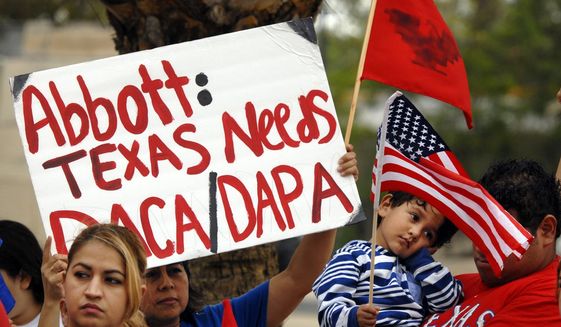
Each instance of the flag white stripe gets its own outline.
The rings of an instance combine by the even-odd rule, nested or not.
[[[455,165],[450,159],[446,152],[447,151],[441,151],[436,154],[440,160],[443,166],[449,170],[457,174],[459,174],[459,172],[456,167]]]

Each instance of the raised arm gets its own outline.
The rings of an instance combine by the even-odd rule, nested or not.
[[[59,254],[51,255],[50,251],[52,238],[48,236],[43,249],[43,259],[41,267],[41,271],[42,275],[44,292],[44,303],[40,314],[39,327],[46,327],[59,326],[60,316],[60,301],[63,297],[64,293],[62,285],[67,266],[67,256]]]
[[[284,319],[290,315],[302,300],[306,294],[310,293],[312,284],[322,271],[330,257],[333,250],[336,233],[336,230],[330,230],[304,236],[294,253],[290,262],[287,268],[275,276],[270,280],[267,310],[267,326],[275,327],[281,324]],[[353,175],[357,180],[358,176],[358,170],[356,156],[351,145],[347,145],[347,152],[339,161],[339,171],[342,176],[346,176]]]

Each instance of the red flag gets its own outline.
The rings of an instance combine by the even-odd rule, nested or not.
[[[440,14],[433,0],[378,0],[376,7],[368,43],[364,65],[361,75],[361,79],[373,80],[405,90],[429,96],[457,107],[463,111],[468,127],[472,128],[472,119],[470,95],[464,63],[454,38]]]
[[[9,318],[3,305],[1,301],[0,303],[0,327],[8,327],[12,326],[10,324]]]
[[[230,299],[226,299],[222,302],[224,311],[223,312],[222,323],[222,327],[237,327],[237,322],[234,315],[233,310]]]
[[[496,274],[500,275],[504,259],[512,254],[520,257],[528,247],[532,238],[531,234],[512,217],[482,186],[468,178],[456,157],[432,127],[410,101],[398,92],[388,99],[387,119],[380,130],[378,139],[379,147],[383,147],[383,154],[379,154],[378,161],[382,163],[380,191],[404,191],[419,197],[431,204],[449,219],[481,249]],[[375,166],[372,174],[373,184],[373,193],[375,191],[377,169]]]

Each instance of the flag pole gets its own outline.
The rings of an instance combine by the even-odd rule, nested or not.
[[[356,108],[358,97],[359,92],[361,84],[361,77],[364,65],[366,54],[367,47],[370,37],[373,20],[376,6],[377,0],[372,0],[371,6],[366,28],[365,35],[363,42],[362,50],[359,62],[355,83],[349,116],[346,129],[345,139],[345,143],[349,144]]]
[[[560,159],[557,170],[556,174],[556,178],[561,182],[561,157]]]
[[[375,263],[376,234],[377,226],[377,213],[380,200],[382,171],[384,162],[384,153],[387,131],[387,124],[389,111],[389,107],[396,97],[402,96],[402,92],[397,91],[386,101],[385,105],[382,124],[380,131],[380,136],[378,140],[378,147],[376,157],[376,163],[375,180],[374,191],[373,212],[372,233],[371,240],[372,247],[371,256],[371,260],[369,296],[368,304],[373,304],[374,273]]]

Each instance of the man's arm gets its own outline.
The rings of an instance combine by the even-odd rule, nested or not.
[[[335,229],[304,236],[296,250],[287,268],[283,271],[272,278],[270,282],[267,310],[267,326],[273,327],[278,326],[290,315],[306,295],[311,291],[311,287],[313,282],[321,272],[330,257],[334,244],[336,233]]]
[[[49,236],[46,241],[43,250],[43,256],[41,268],[44,292],[44,301],[40,315],[39,327],[46,327],[59,326],[60,316],[60,301],[64,295],[64,291],[62,285],[67,267],[67,256],[58,254],[52,255],[50,253],[52,238]]]
[[[267,310],[267,326],[275,327],[281,324],[294,310],[302,300],[311,290],[312,285],[323,269],[331,256],[335,242],[336,230],[330,230],[313,234],[305,235],[294,253],[287,268],[283,271],[273,277],[270,281]],[[358,178],[358,170],[357,165],[356,156],[351,145],[347,145],[347,153],[339,160],[339,172],[344,176],[352,175]]]

